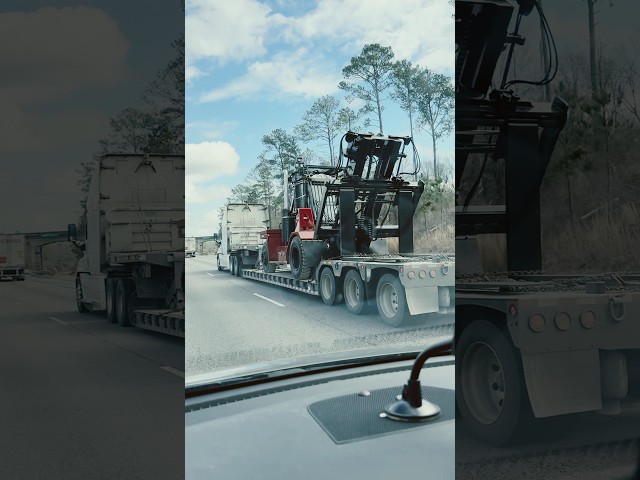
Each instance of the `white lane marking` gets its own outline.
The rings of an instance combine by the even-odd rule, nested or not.
[[[23,303],[19,301],[16,301],[15,304],[18,305],[23,305]]]
[[[215,275],[209,272],[205,272],[207,273],[207,275],[214,277],[212,276],[216,276]]]
[[[285,305],[273,300],[261,295],[257,293],[252,293],[256,296],[272,303],[281,307],[284,307]]]
[[[67,322],[61,320],[55,317],[49,317],[49,319],[54,321],[62,325],[68,325]]]
[[[161,369],[173,374],[181,377],[184,378],[184,372],[179,370],[172,367],[166,366],[162,366]]]

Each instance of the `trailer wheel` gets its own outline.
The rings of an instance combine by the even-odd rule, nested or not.
[[[89,311],[83,299],[83,292],[80,278],[76,276],[76,297],[77,309],[80,313],[84,313]]]
[[[119,324],[124,327],[130,325],[130,313],[129,302],[132,290],[131,283],[126,279],[119,279],[116,281],[115,296],[115,308],[116,318]]]
[[[242,273],[243,267],[244,265],[241,257],[236,257],[236,276],[241,277],[242,277]]]
[[[265,244],[262,250],[261,258],[262,264],[262,268],[265,273],[274,273],[276,269],[276,265],[274,264],[269,263],[268,256],[267,245]]]
[[[364,283],[358,271],[352,269],[347,272],[344,279],[343,288],[345,304],[349,311],[354,314],[359,315],[365,312],[367,308],[365,289]]]
[[[319,287],[321,298],[326,305],[332,305],[341,302],[343,298],[342,290],[339,278],[336,278],[331,267],[326,267],[322,268],[319,279]]]
[[[234,276],[236,276],[236,258],[235,256],[231,256],[230,259],[230,273]]]
[[[295,236],[292,240],[289,246],[289,262],[292,274],[295,279],[306,280],[310,278],[311,274],[311,266],[308,265],[305,256],[303,241],[299,237]]]
[[[106,306],[106,314],[107,320],[111,323],[116,323],[115,304],[115,279],[107,279],[106,284],[105,292]]]
[[[405,319],[408,313],[407,303],[403,286],[397,277],[391,273],[387,273],[382,276],[378,282],[376,292],[376,302],[379,313],[383,322],[388,325],[394,327],[399,327]]]
[[[232,274],[235,276],[240,277],[241,275],[241,262],[239,258],[240,257],[234,256],[232,258],[233,261],[232,266]]]
[[[472,323],[463,331],[456,345],[456,390],[457,404],[464,422],[473,436],[487,443],[497,446],[505,445],[516,435],[517,431],[522,430],[533,421],[533,415],[527,397],[520,366],[516,357],[516,352],[503,332],[495,324],[482,320]]]

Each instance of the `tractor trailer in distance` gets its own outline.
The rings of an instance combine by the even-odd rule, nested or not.
[[[185,256],[188,257],[194,257],[196,256],[197,244],[197,239],[194,237],[187,237],[185,240]]]
[[[25,278],[24,274],[25,258],[25,239],[24,235],[18,234],[9,234],[7,235],[0,235],[0,280],[10,280],[23,281]]]
[[[357,316],[376,306],[384,323],[398,328],[412,315],[432,313],[446,314],[454,311],[455,263],[454,254],[418,255],[413,251],[413,217],[424,188],[424,183],[404,181],[402,176],[416,174],[417,164],[405,171],[401,168],[405,147],[413,143],[411,137],[376,136],[368,133],[347,132],[341,142],[341,155],[337,166],[305,165],[299,160],[293,172],[284,174],[284,206],[280,228],[263,228],[260,241],[256,237],[260,223],[268,224],[267,207],[253,205],[236,208],[265,213],[250,222],[253,236],[242,249],[234,251],[227,260],[226,251],[218,256],[218,269],[228,269],[236,275],[319,296],[328,305],[344,301],[348,310]],[[222,248],[226,247],[229,237],[247,225],[241,223],[242,215],[230,216],[228,211],[222,225]],[[387,245],[395,242],[398,247],[393,254]]]
[[[269,213],[266,205],[258,204],[246,204],[230,203],[224,209],[220,235],[221,241],[217,256],[217,264],[218,270],[228,270],[234,273],[245,268],[254,268],[258,267],[259,251],[263,242],[261,233],[268,228],[269,220]]]
[[[77,266],[76,283],[76,298],[78,311],[103,310],[110,322],[126,326],[131,325],[184,338],[185,327],[184,310],[184,274],[185,240],[184,181],[185,165],[184,156],[176,155],[109,154],[102,157],[91,179],[86,206],[86,235],[79,239],[77,225],[69,225],[69,239],[85,251]]]

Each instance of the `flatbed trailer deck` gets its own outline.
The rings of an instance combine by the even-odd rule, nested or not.
[[[183,310],[151,309],[136,309],[133,313],[131,324],[139,328],[179,337],[185,338],[185,318]]]
[[[356,255],[320,261],[316,276],[310,280],[295,279],[288,268],[278,268],[274,273],[266,272],[259,268],[238,270],[240,276],[321,297],[326,304],[339,303],[340,292],[346,292],[348,305],[364,300],[368,306],[377,305],[384,323],[399,327],[405,316],[432,313],[446,314],[454,312],[454,285],[455,259],[454,255],[426,255],[409,257],[396,255],[362,256]],[[396,288],[380,291],[380,284],[395,279],[399,280]],[[356,290],[352,290],[349,281],[346,290],[342,288],[346,278],[353,278]],[[362,295],[359,291],[358,277],[365,291],[365,299],[351,299]],[[395,313],[399,308],[402,313],[401,318],[390,318],[389,310]],[[385,297],[391,300],[387,303],[381,302]],[[358,315],[363,310],[357,311],[350,310]]]

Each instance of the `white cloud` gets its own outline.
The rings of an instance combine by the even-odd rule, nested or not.
[[[226,185],[217,184],[209,185],[199,185],[188,179],[185,179],[185,203],[189,205],[200,204],[223,203],[231,194],[231,188]]]
[[[223,62],[230,60],[243,60],[256,57],[265,53],[265,38],[270,28],[274,22],[278,22],[279,15],[273,15],[269,7],[255,0],[214,1],[208,0],[193,0],[189,4],[185,20],[186,44],[187,48],[186,53],[188,66],[200,59],[213,58]]]
[[[387,0],[325,0],[318,3],[317,8],[298,19],[288,19],[283,35],[289,42],[326,39],[341,45],[350,50],[359,50],[366,43],[378,43],[384,46],[392,46],[397,58],[406,58],[436,71],[453,69],[454,29],[454,22],[451,16],[453,9],[448,3],[442,0],[404,0],[391,6]],[[364,24],[367,28],[358,28]]]
[[[187,83],[191,82],[195,79],[204,75],[204,72],[197,67],[192,65],[186,65],[185,70],[185,80]]]
[[[195,144],[187,144],[185,147],[186,161],[186,179],[194,184],[204,183],[225,175],[234,175],[238,170],[239,155],[231,144],[221,141],[214,141],[212,142],[203,142]]]
[[[335,92],[341,76],[330,69],[324,68],[322,60],[315,55],[311,56],[306,48],[301,48],[293,52],[282,52],[275,55],[268,61],[257,61],[248,66],[248,73],[224,86],[205,93],[200,99],[205,102],[212,102],[237,97],[245,99],[265,94],[271,98],[295,95],[307,98],[314,98]]]
[[[399,6],[390,7],[386,0],[322,0],[313,10],[299,17],[289,17],[272,13],[269,7],[256,1],[244,0],[238,3],[197,0],[197,7],[187,15],[187,78],[192,80],[203,75],[207,67],[202,63],[194,64],[203,58],[215,58],[222,62],[229,60],[252,60],[245,74],[200,95],[200,101],[213,102],[232,98],[247,99],[267,98],[277,99],[295,96],[309,99],[336,92],[343,65],[336,65],[331,52],[338,50],[356,56],[366,43],[376,43],[392,47],[397,59],[406,59],[439,72],[453,75],[454,22],[451,16],[453,9],[448,3],[441,0],[403,0]],[[283,42],[286,48],[270,56],[267,50],[267,38],[270,43]]]

